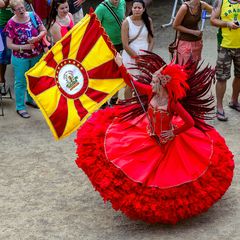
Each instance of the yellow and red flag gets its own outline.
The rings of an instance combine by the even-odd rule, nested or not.
[[[51,49],[35,66],[26,73],[28,87],[28,91],[40,108],[55,138],[60,139],[70,134],[86,121],[88,117],[125,85],[114,59],[115,51],[108,37],[94,13],[88,14],[58,42]]]

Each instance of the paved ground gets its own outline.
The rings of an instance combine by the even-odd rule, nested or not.
[[[74,140],[75,134],[59,142],[55,142],[39,110],[28,109],[32,116],[28,121],[18,117],[14,109],[14,100],[4,100],[5,117],[0,117],[0,203],[0,240],[40,240],[44,239],[55,240],[61,239],[100,240],[153,240],[157,239],[168,240],[240,240],[240,197],[239,184],[240,168],[239,164],[240,160],[240,114],[226,107],[226,112],[229,117],[228,123],[222,123],[215,120],[212,123],[226,139],[227,144],[235,156],[236,169],[232,185],[221,201],[215,204],[208,212],[174,226],[158,225],[148,225],[142,222],[131,221],[119,212],[115,212],[109,204],[104,205],[98,193],[94,191],[86,176],[77,167],[74,162],[76,158]],[[162,55],[167,61],[168,57],[166,46],[175,37],[172,29],[161,29],[160,25],[169,20],[170,4],[165,0],[161,6],[156,0],[151,10],[151,15],[154,20],[156,35],[156,51]],[[204,35],[205,40],[203,55],[206,59],[205,63],[209,62],[214,65],[216,56],[216,50],[215,29],[207,26]],[[226,106],[230,98],[231,84],[230,80],[225,99]],[[12,85],[11,66],[8,70],[8,82]]]

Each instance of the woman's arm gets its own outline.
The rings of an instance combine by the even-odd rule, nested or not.
[[[33,44],[29,44],[19,45],[13,43],[13,39],[12,39],[8,37],[7,38],[7,47],[12,50],[16,51],[20,51],[20,52],[24,50],[30,50],[34,48],[34,45]]]
[[[211,14],[213,7],[207,3],[203,1],[201,1],[202,9],[207,11],[207,12]]]
[[[55,43],[61,39],[62,38],[60,30],[60,25],[59,27],[57,23],[54,23],[50,28],[50,29],[49,31],[53,39],[54,44]]]
[[[32,44],[38,42],[40,42],[43,38],[45,35],[46,37],[47,31],[43,24],[42,23],[39,27],[39,34],[37,36],[33,37],[27,41]]]
[[[226,22],[220,19],[221,9],[222,4],[222,0],[216,0],[214,4],[211,16],[210,21],[213,26],[222,28],[227,27],[230,29],[237,29],[240,27],[237,25],[233,22]]]
[[[9,1],[4,0],[6,1],[2,0],[0,0],[0,8],[4,8],[9,4],[7,2]]]
[[[177,13],[176,17],[173,23],[173,28],[178,31],[181,32],[197,36],[201,36],[202,32],[199,30],[195,30],[187,28],[182,25],[181,25],[185,15],[186,15],[188,8],[186,4],[182,4],[182,5]]]
[[[129,87],[133,88],[133,84],[132,86],[133,83],[137,91],[141,94],[148,95],[148,97],[152,96],[152,89],[150,85],[144,84],[133,80],[132,76],[129,74],[123,64],[121,55],[118,52],[115,58],[115,61],[118,66],[122,76],[125,82]]]
[[[153,51],[154,43],[154,39],[149,33],[148,36],[148,40],[149,44],[148,47],[148,51]],[[154,32],[152,20],[153,19],[149,18],[150,24],[151,29],[153,34],[154,34]]]
[[[127,19],[125,19],[122,24],[121,31],[121,35],[123,47],[128,54],[132,57],[137,56],[137,54],[133,49],[129,47],[129,25]]]
[[[173,134],[176,135],[177,135],[185,131],[194,126],[194,121],[190,114],[187,112],[179,102],[176,103],[172,102],[171,107],[170,105],[171,110],[175,112],[181,117],[184,122],[185,123],[181,126],[173,130]]]

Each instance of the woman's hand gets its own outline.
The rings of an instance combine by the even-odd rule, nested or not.
[[[202,37],[203,32],[199,30],[192,30],[192,35],[194,35],[198,37]]]
[[[24,44],[26,45],[22,45],[22,49],[25,50],[30,50],[34,49],[34,44]]]
[[[37,37],[33,37],[27,41],[31,44],[33,44],[39,42],[39,38]]]
[[[227,22],[227,26],[230,30],[233,29],[238,29],[239,27],[240,26],[233,22]]]
[[[122,60],[122,56],[117,52],[117,54],[115,58],[115,61],[116,63],[119,67],[122,66],[123,62]]]
[[[74,2],[74,6],[77,7],[78,7],[87,0],[75,0]]]
[[[160,139],[161,138],[168,141],[174,138],[175,134],[174,136],[173,130],[164,130],[166,131],[162,131],[160,135]]]

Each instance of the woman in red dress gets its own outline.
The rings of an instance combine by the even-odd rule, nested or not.
[[[181,220],[197,215],[209,209],[215,202],[221,198],[231,184],[234,169],[233,156],[226,145],[224,139],[218,134],[214,128],[209,126],[205,123],[203,113],[207,113],[212,97],[206,97],[202,99],[193,96],[202,95],[203,91],[207,91],[215,72],[209,68],[199,71],[190,72],[185,68],[175,64],[164,65],[160,57],[152,54],[146,54],[139,57],[138,63],[143,73],[139,78],[140,81],[133,81],[123,65],[121,57],[117,55],[116,62],[126,83],[137,91],[147,104],[147,112],[142,111],[135,99],[130,103],[103,110],[97,112],[79,129],[76,141],[78,157],[76,163],[88,176],[94,187],[101,195],[104,201],[110,201],[114,210],[120,210],[131,219],[142,220],[151,223],[169,223],[174,224]],[[150,84],[146,83],[152,76]],[[183,106],[190,109],[191,114]],[[140,82],[145,80],[145,84]]]

